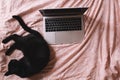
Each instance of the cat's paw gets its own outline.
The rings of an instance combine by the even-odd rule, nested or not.
[[[10,56],[10,52],[7,50],[5,53],[5,55]]]
[[[14,65],[14,66],[18,64],[19,61],[15,59],[12,59],[9,63],[10,65]]]
[[[9,53],[5,53],[6,56],[10,56],[10,54]]]
[[[5,39],[1,41],[3,42],[1,43],[7,43],[7,40]]]

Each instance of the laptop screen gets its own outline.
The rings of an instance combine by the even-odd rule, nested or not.
[[[45,16],[58,16],[71,15],[83,15],[84,13],[88,8],[86,7],[82,7],[84,8],[65,8],[51,9],[45,9],[39,10],[42,15]]]

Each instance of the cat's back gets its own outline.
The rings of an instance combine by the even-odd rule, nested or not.
[[[26,49],[24,49],[27,53],[27,50],[30,54],[30,52],[33,53],[31,52],[36,52],[36,54],[39,52],[46,52],[46,50],[49,50],[49,47],[47,43],[43,38],[39,38],[33,35],[30,34],[24,37],[24,48]]]

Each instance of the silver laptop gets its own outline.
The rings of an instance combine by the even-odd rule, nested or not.
[[[43,25],[44,37],[46,41],[50,44],[66,44],[75,43],[79,43],[83,40],[84,36],[84,32],[83,17],[84,12],[89,8],[61,8],[59,9],[46,9],[40,10],[40,11],[43,16]]]

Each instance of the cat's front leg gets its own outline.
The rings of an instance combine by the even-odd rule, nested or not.
[[[4,53],[9,56],[13,53],[12,52],[16,49],[16,44],[14,42],[14,44],[10,46],[10,48]]]

